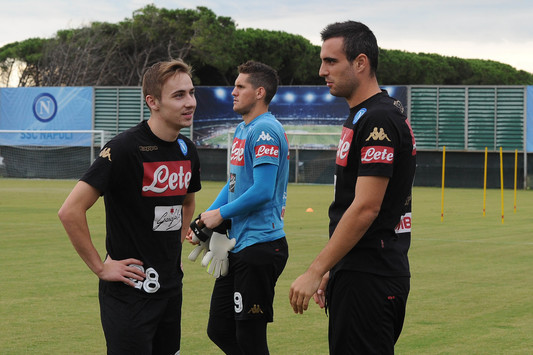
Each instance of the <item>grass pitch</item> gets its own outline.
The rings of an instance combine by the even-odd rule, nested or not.
[[[437,188],[415,188],[413,204],[413,235],[410,255],[412,274],[411,290],[404,329],[396,347],[396,354],[530,354],[533,348],[533,302],[531,298],[533,279],[531,268],[533,257],[533,191],[518,191],[516,214],[513,210],[513,191],[505,190],[505,220],[501,221],[500,190],[487,191],[487,214],[483,217],[483,191],[471,189],[445,189],[444,219],[441,223],[441,190]],[[2,274],[0,289],[0,354],[105,354],[105,343],[100,324],[97,295],[97,280],[74,251],[57,217],[57,211],[76,181],[0,179],[0,263]],[[294,315],[288,301],[288,291],[293,280],[302,273],[327,241],[327,208],[333,195],[332,185],[289,185],[286,228],[290,251],[289,262],[276,287],[275,322],[269,325],[269,346],[272,354],[327,354],[327,316],[313,303],[304,315]],[[205,335],[210,295],[214,280],[199,264],[185,260],[192,247],[185,243],[183,252],[185,269],[182,327],[182,354],[221,354]],[[101,200],[87,213],[95,244],[104,256],[105,219]],[[223,183],[204,182],[202,191],[197,194],[197,212],[205,210],[221,188]],[[315,212],[305,212],[310,206]]]

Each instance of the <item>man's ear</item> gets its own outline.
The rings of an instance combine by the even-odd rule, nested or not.
[[[151,95],[147,95],[145,99],[146,102],[150,110],[155,110],[156,112],[159,108],[159,100],[155,98],[155,97]]]
[[[259,88],[255,89],[256,93],[256,98],[257,100],[261,100],[264,99],[265,95],[266,95],[266,91],[264,87],[257,87]]]
[[[369,62],[368,57],[364,54],[360,54],[354,59],[353,63],[354,67],[357,71],[363,71],[368,65],[369,67]]]

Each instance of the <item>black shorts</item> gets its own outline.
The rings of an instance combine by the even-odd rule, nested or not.
[[[182,294],[169,298],[158,299],[142,297],[135,292],[123,292],[119,294],[111,294],[107,288],[108,282],[100,281],[99,294],[101,320],[106,341],[108,354],[176,354],[180,349]]]
[[[382,277],[371,274],[346,270],[341,270],[334,273],[328,284],[328,288],[326,293],[329,313],[329,342],[330,354],[394,354],[394,346],[401,332],[405,316],[406,304],[410,287],[410,277]]]
[[[257,244],[247,247],[236,253],[230,253],[229,260],[229,271],[227,275],[216,280],[211,300],[210,317],[233,318],[237,320],[244,320],[261,318],[269,322],[273,322],[273,305],[275,285],[286,264],[288,257],[288,247],[285,236],[275,241]]]

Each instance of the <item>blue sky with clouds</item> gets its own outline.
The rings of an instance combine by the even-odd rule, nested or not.
[[[315,44],[320,44],[320,31],[329,23],[351,19],[365,23],[374,31],[380,47],[386,49],[396,49],[414,52],[436,53],[448,56],[496,60],[533,73],[533,1],[529,0],[401,0],[380,0],[368,1],[340,0],[327,2],[323,0],[269,0],[265,1],[245,0],[193,0],[189,1],[173,0],[29,0],[0,0],[0,46],[32,37],[51,38],[58,30],[79,27],[94,21],[115,22],[131,17],[132,12],[152,3],[161,8],[192,8],[205,5],[218,15],[231,17],[239,28],[256,28],[283,31],[301,35]]]

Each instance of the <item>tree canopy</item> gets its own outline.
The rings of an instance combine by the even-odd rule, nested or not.
[[[46,39],[34,38],[8,44],[0,48],[0,86],[7,86],[15,71],[19,70],[17,86],[140,86],[144,71],[157,61],[180,58],[193,65],[195,85],[232,85],[237,73],[237,66],[248,60],[257,60],[270,65],[279,71],[281,85],[323,85],[323,79],[318,76],[320,46],[314,45],[304,37],[283,32],[257,29],[237,29],[234,21],[229,17],[218,16],[205,6],[194,9],[166,9],[148,5],[133,12],[132,16],[118,23],[94,22],[82,28],[58,31],[54,37]],[[378,74],[380,85],[533,85],[533,74],[515,69],[508,65],[493,61],[463,59],[432,54],[380,49]]]

